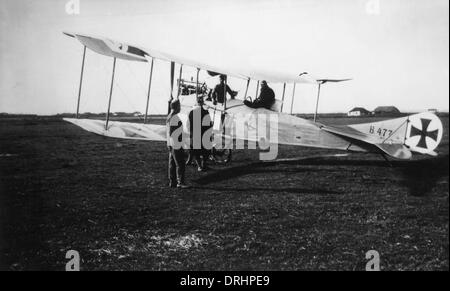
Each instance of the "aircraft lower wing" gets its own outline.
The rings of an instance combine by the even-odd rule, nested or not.
[[[68,118],[64,118],[64,120],[80,127],[87,131],[97,134],[109,137],[118,138],[128,139],[145,140],[162,141],[166,141],[166,129],[164,125],[148,124],[141,124],[125,122],[113,121],[109,121],[108,130],[105,130],[105,123],[103,120],[81,119]]]
[[[368,144],[377,148],[386,154],[395,158],[400,159],[410,159],[412,156],[412,152],[402,143],[383,143],[369,135],[363,133],[357,130],[347,126],[336,127],[328,126],[323,126],[321,129],[341,137],[355,141],[359,143],[363,143]]]
[[[270,127],[270,134],[277,132],[277,144],[295,145],[322,148],[330,148],[344,150],[374,152],[383,153],[398,159],[410,159],[413,152],[437,156],[435,151],[442,138],[443,126],[438,117],[428,112],[395,119],[344,126],[332,126],[320,124],[286,114],[277,113],[276,127]],[[103,120],[65,118],[64,120],[74,124],[88,131],[104,136],[118,138],[157,141],[166,141],[166,130],[165,125],[148,124],[113,121],[109,121],[107,131]],[[235,121],[231,116],[247,116],[242,124],[247,126],[247,129],[257,129],[256,116],[272,113],[266,109],[254,109],[243,106],[233,105],[233,102],[241,104],[238,100],[231,100],[228,112],[229,118],[225,118],[225,128],[232,128]],[[261,142],[261,139],[250,135],[244,131],[237,130],[230,136],[224,136],[225,139],[233,140],[238,139]],[[188,133],[187,124],[187,113],[190,107],[185,105],[180,116],[185,126],[184,130]],[[214,110],[210,109],[210,116],[218,116]]]
[[[108,130],[105,129],[105,122],[102,120],[84,119],[64,118],[64,120],[82,128],[87,131],[103,136],[115,138],[130,139],[152,141],[166,141],[166,129],[164,125],[132,123],[128,122],[110,121],[108,125]],[[411,151],[402,144],[380,143],[379,140],[373,138],[355,129],[348,127],[340,127],[322,126],[321,129],[363,147],[368,145],[374,149],[378,149],[390,156],[400,159],[409,159],[412,155]],[[248,138],[244,138],[245,140],[249,140]]]

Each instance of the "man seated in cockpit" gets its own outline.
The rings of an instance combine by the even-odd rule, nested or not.
[[[261,83],[260,96],[253,101],[248,100],[244,100],[244,104],[252,108],[263,108],[270,109],[273,105],[275,101],[275,95],[273,90],[268,86],[266,81],[264,79]]]
[[[231,90],[229,86],[225,84],[226,76],[224,75],[220,75],[220,84],[216,85],[212,93],[213,104],[221,103],[222,105],[224,102],[226,97],[226,93],[227,93],[230,94],[232,100],[237,95],[236,91]],[[225,91],[225,85],[226,87],[226,92]]]

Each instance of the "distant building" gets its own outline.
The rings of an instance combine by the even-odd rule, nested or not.
[[[373,112],[375,115],[397,115],[401,113],[395,106],[380,106],[376,108],[375,109]]]
[[[360,107],[355,107],[346,114],[350,117],[365,116],[366,116],[370,114],[370,112],[364,108]]]

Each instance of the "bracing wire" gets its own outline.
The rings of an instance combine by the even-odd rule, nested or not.
[[[115,81],[114,79],[114,84],[120,91],[125,98],[126,101],[131,108],[134,112],[138,112],[138,111],[134,105],[130,100],[129,96],[126,94],[125,90],[121,87],[119,82],[116,77]],[[108,70],[102,62],[102,66],[105,71],[107,71]],[[138,115],[139,120],[143,120],[144,119],[140,116],[142,115]]]

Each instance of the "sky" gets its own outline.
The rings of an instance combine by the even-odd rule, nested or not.
[[[78,92],[83,46],[76,40],[63,35],[62,30],[97,35],[213,64],[231,64],[255,70],[294,74],[306,72],[321,78],[353,78],[349,82],[323,85],[320,98],[320,112],[345,112],[358,105],[370,110],[382,105],[393,105],[405,112],[423,111],[432,108],[447,112],[449,108],[449,5],[447,0],[347,0],[237,1],[133,0],[129,1],[109,0],[0,0],[0,112],[44,114],[75,112]],[[148,63],[129,62],[118,60],[111,108],[113,112],[144,112],[150,67]],[[106,112],[113,59],[87,50],[80,108],[80,112]],[[169,95],[169,63],[156,60],[154,70],[149,114],[165,114]],[[298,113],[314,112],[317,89],[316,85],[296,85],[293,112]],[[243,96],[246,81],[231,78],[229,84]],[[290,112],[292,84],[287,84],[285,111]],[[281,100],[282,84],[269,84],[275,91],[277,98]],[[212,86],[216,81],[201,72],[201,80]],[[193,76],[194,70],[183,67],[184,79]],[[252,81],[248,95],[255,96],[256,83]],[[66,5],[71,1],[77,5]]]

